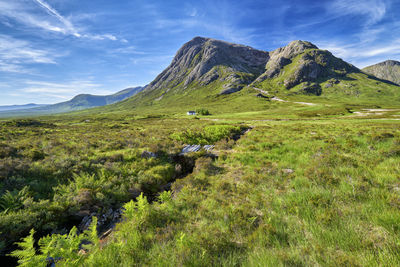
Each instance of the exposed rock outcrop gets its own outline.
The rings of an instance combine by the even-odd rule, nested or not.
[[[267,79],[274,78],[283,75],[285,78],[283,82],[284,86],[289,89],[303,82],[314,82],[321,78],[341,76],[351,72],[358,72],[359,70],[355,67],[334,56],[328,51],[318,49],[318,47],[309,42],[303,41],[293,41],[288,45],[278,49],[270,53],[271,57],[266,66],[266,71],[254,82],[261,82]],[[314,92],[318,95],[322,93],[320,89],[316,90],[318,86],[314,86],[310,88],[306,88],[305,92],[310,93]],[[284,67],[290,64],[290,67],[285,74]]]
[[[309,42],[296,40],[298,41],[293,41],[286,46],[282,47],[270,52],[270,58],[265,68],[266,70],[256,81],[262,81],[268,78],[272,78],[278,75],[285,66],[291,63],[293,58],[302,53],[308,49],[318,49],[318,47]]]
[[[238,75],[234,76],[237,72],[249,74],[249,76],[254,76],[253,80],[263,72],[265,65],[269,58],[268,52],[257,50],[247,46],[239,45],[213,39],[200,37],[196,37],[184,45],[177,53],[170,66],[161,73],[145,90],[150,91],[159,88],[164,88],[173,87],[182,83],[185,87],[195,81],[202,85],[206,85],[218,79],[222,79],[221,72],[218,68],[219,66],[223,67],[224,71],[231,74],[231,81],[227,81],[233,86],[236,86],[247,81]]]
[[[398,61],[392,60],[388,60],[362,69],[363,71],[380,79],[386,80],[394,83],[398,85],[400,85],[400,62]]]

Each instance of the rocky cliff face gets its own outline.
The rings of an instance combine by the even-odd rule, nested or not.
[[[305,92],[319,95],[321,93],[321,89],[319,85],[314,83],[320,79],[327,78],[338,78],[352,72],[360,72],[357,68],[332,55],[329,51],[321,50],[312,43],[304,41],[292,41],[289,45],[275,50],[270,53],[270,59],[266,65],[266,70],[255,82],[261,82],[267,79],[271,79],[279,77],[283,80],[283,84],[286,89],[290,89],[297,85],[305,82],[309,84],[304,89]]]
[[[286,46],[275,50],[270,53],[270,58],[265,68],[267,70],[256,80],[261,81],[270,78],[272,78],[280,73],[281,70],[288,64],[292,63],[292,59],[303,52],[308,49],[318,49],[316,46],[309,42],[301,41],[293,41]]]
[[[218,79],[227,81],[228,87],[233,87],[243,83],[247,83],[254,79],[264,71],[264,67],[269,58],[269,53],[251,48],[247,46],[239,45],[208,38],[197,37],[184,45],[177,53],[171,64],[145,89],[149,91],[159,88],[171,88],[180,84],[187,86],[193,82],[197,82],[204,86]],[[226,75],[222,76],[216,66],[223,66]],[[248,75],[239,75],[236,73],[243,73]],[[246,80],[240,77],[247,76]]]
[[[388,60],[365,68],[364,67],[363,71],[376,77],[385,80],[390,81],[398,85],[400,85],[400,61]]]

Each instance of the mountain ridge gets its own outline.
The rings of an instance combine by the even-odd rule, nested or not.
[[[391,60],[387,60],[382,62],[368,66],[362,69],[363,71],[367,73],[375,76],[378,78],[392,82],[398,85],[400,85],[400,63],[399,61]]]
[[[220,65],[224,65],[228,68],[229,72],[238,72],[250,74],[259,71],[261,74],[263,66],[269,57],[268,52],[255,49],[248,46],[240,45],[203,37],[196,37],[184,44],[177,52],[174,58],[169,66],[149,84],[145,91],[150,91],[162,87],[173,87],[183,83],[184,86],[187,86],[194,81],[198,81],[202,85],[207,85],[219,78],[221,75],[214,67]],[[232,84],[237,85],[242,81],[237,77],[231,77]]]
[[[113,104],[123,100],[134,95],[138,93],[144,89],[144,87],[139,86],[137,87],[133,87],[127,88],[110,95],[103,95],[80,94],[67,101],[41,107],[36,107],[28,109],[21,109],[13,111],[0,111],[0,116],[19,115],[42,115],[62,113],[66,112],[83,110],[85,109]]]
[[[48,104],[43,104],[27,103],[29,104],[17,105],[6,105],[0,106],[0,112],[3,111],[7,111],[23,109],[27,109],[41,107],[48,106]]]

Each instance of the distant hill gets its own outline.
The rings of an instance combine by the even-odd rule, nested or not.
[[[270,96],[276,95],[284,97],[298,98],[317,97],[322,100],[337,103],[371,103],[393,101],[400,101],[400,87],[364,73],[359,69],[337,57],[327,50],[322,50],[310,42],[297,40],[292,42],[285,46],[270,52],[258,50],[247,46],[235,44],[209,38],[195,37],[180,48],[169,66],[160,74],[140,93],[115,105],[109,106],[106,110],[119,110],[148,106],[152,111],[156,106],[161,111],[176,107],[192,110],[197,107],[225,105],[229,105],[236,110],[245,109],[250,110],[255,108],[256,100],[248,95],[254,96],[255,88],[269,93]]]
[[[388,60],[383,62],[369,66],[363,69],[363,71],[367,73],[375,76],[381,79],[385,80],[390,81],[399,85],[400,85],[400,61]]]
[[[27,109],[41,107],[47,106],[47,104],[39,104],[29,103],[31,104],[19,105],[10,105],[0,106],[0,111],[9,111],[16,110]]]
[[[14,116],[37,115],[53,114],[74,111],[82,110],[95,107],[103,106],[115,103],[121,101],[138,93],[143,90],[144,87],[135,87],[133,88],[128,88],[111,95],[99,96],[100,95],[82,94],[78,95],[68,101],[55,104],[27,109],[21,109],[12,111],[8,111],[0,112],[0,117]]]

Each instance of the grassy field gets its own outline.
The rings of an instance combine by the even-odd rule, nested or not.
[[[187,108],[134,110],[92,115],[88,112],[42,118],[6,120],[1,122],[0,147],[0,222],[1,242],[5,252],[19,257],[21,266],[46,266],[49,257],[55,258],[59,266],[308,266],[400,266],[400,159],[399,110],[361,114],[352,113],[377,106],[372,104],[329,104],[321,101],[312,106],[288,102],[266,101],[244,91],[232,105],[206,105],[212,116],[187,117],[185,113]],[[108,236],[99,239],[94,227],[83,233],[71,227],[80,223],[82,214],[103,214],[110,208],[115,209],[124,206],[124,218]],[[216,144],[211,156],[203,151],[176,158],[184,144]],[[19,249],[11,244],[26,236]],[[238,140],[238,133],[251,128]],[[39,249],[33,242],[49,234],[39,242]],[[144,151],[152,152],[155,156],[143,156]],[[243,109],[246,97],[251,104]],[[301,101],[289,97],[287,101]],[[307,102],[315,102],[311,96]]]
[[[214,162],[206,159],[196,162],[195,171],[189,176],[175,182],[172,197],[134,211],[119,226],[117,231],[106,241],[107,245],[98,248],[84,263],[92,266],[117,264],[123,266],[141,265],[154,266],[284,266],[308,266],[312,265],[333,266],[396,266],[400,264],[400,225],[399,204],[400,141],[398,133],[399,124],[386,121],[348,121],[256,122],[253,130],[240,139],[234,146],[219,150],[219,158]]]

